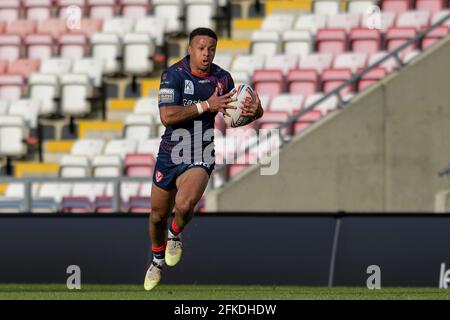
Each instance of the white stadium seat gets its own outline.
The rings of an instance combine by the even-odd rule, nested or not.
[[[62,177],[86,177],[90,176],[89,165],[89,160],[87,156],[66,154],[62,156],[60,163],[60,170],[59,175]]]
[[[417,30],[421,30],[422,27],[426,27],[428,24],[430,20],[430,12],[426,11],[418,11],[414,10],[416,11],[408,11],[400,13],[397,19],[396,23],[396,27],[413,27],[417,29]]]
[[[9,101],[5,100],[0,100],[0,115],[6,115],[8,112],[9,105]]]
[[[93,202],[97,196],[103,196],[106,190],[106,184],[104,183],[86,183],[82,182],[84,183],[74,183],[71,194],[71,196],[76,197],[84,197],[88,198],[91,202]]]
[[[378,0],[349,0],[348,5],[347,11],[350,13],[355,14],[365,14],[367,13],[369,8],[377,4]]]
[[[264,63],[264,56],[254,55],[247,55],[243,54],[245,55],[240,55],[234,59],[231,69],[232,71],[233,76],[235,72],[246,72],[248,76],[249,76],[253,75],[254,71],[258,69],[263,69]]]
[[[118,177],[122,175],[122,163],[120,157],[117,155],[98,155],[100,156],[95,156],[92,162],[92,171],[94,177]]]
[[[361,17],[361,15],[359,14],[346,13],[342,13],[333,16],[329,16],[327,22],[327,27],[330,28],[340,28],[344,29],[348,32],[353,28],[358,27],[360,23]]]
[[[121,15],[125,17],[130,18],[134,20],[147,16],[151,2],[147,0],[122,0],[120,1],[121,7]]]
[[[141,33],[145,33],[149,34],[158,46],[162,46],[164,42],[164,36],[166,25],[167,24],[165,19],[161,17],[157,16],[148,16],[137,21],[134,28],[134,32]]]
[[[55,100],[55,98],[59,97],[59,81],[58,76],[50,74],[40,74],[36,73],[31,75],[29,79],[29,95],[31,99],[35,100],[40,101],[40,115],[46,115],[55,113],[57,110],[57,106]]]
[[[8,115],[17,115],[22,117],[29,128],[33,129],[37,128],[38,117],[40,109],[41,102],[39,100],[27,99],[21,99],[10,103]]]
[[[78,139],[80,140],[76,140],[72,147],[71,152],[71,154],[76,155],[82,155],[87,156],[91,161],[95,155],[103,154],[102,153],[105,145],[105,141],[101,139]]]
[[[313,49],[313,42],[311,34],[308,30],[290,30],[283,33],[282,38],[283,48],[283,52],[287,55],[292,55],[290,56],[297,55],[302,56],[310,53]]]
[[[51,18],[51,12],[52,4],[53,6],[52,0],[24,0],[25,14],[25,15],[28,20],[32,20],[41,21]]]
[[[338,14],[340,11],[340,0],[313,0],[312,7],[313,12],[317,14],[334,15]]]
[[[316,34],[317,30],[321,28],[325,28],[327,21],[327,17],[326,15],[318,14],[307,14],[303,15],[300,15],[297,19],[294,26],[294,29],[307,30],[309,30],[312,34]]]
[[[326,115],[327,113],[336,109],[337,109],[338,105],[338,98],[334,95],[329,97],[325,100],[318,104],[314,109],[314,110],[318,110],[320,111],[322,115]],[[310,106],[314,103],[320,99],[325,95],[322,93],[317,93],[307,97],[304,104],[304,108],[306,108]]]
[[[123,202],[128,202],[130,199],[130,197],[137,196],[139,193],[139,189],[140,191],[141,184],[137,182],[124,182],[120,184],[121,194],[121,198]],[[106,187],[106,190],[105,195],[108,197],[112,197],[114,193],[113,184],[109,183],[108,183]]]
[[[233,62],[233,56],[230,54],[226,54],[216,54],[213,62],[220,67],[225,70],[229,70],[231,66],[232,60]]]
[[[368,55],[365,53],[344,53],[336,56],[334,61],[333,64],[333,68],[346,68],[351,69],[354,74],[359,69],[360,69],[365,67],[368,59]]]
[[[156,97],[145,97],[138,99],[136,103],[134,108],[133,113],[138,114],[150,114],[154,116],[159,118],[159,113],[158,98]]]
[[[142,75],[147,74],[153,71],[154,67],[152,57],[155,51],[154,45],[150,36],[150,35],[143,33],[130,33],[125,35],[123,42],[124,44],[124,72],[129,73],[135,75]]]
[[[256,31],[252,33],[252,39],[251,54],[256,55],[271,56],[277,54],[279,49],[279,45],[280,37],[278,32],[274,31]]]
[[[173,32],[178,32],[182,30],[182,24],[179,18],[183,15],[183,4],[182,0],[154,0],[152,1],[154,15],[160,17],[164,18],[166,21],[166,32],[172,33]]]
[[[281,33],[285,31],[290,30],[292,29],[295,21],[296,16],[295,14],[285,13],[272,13],[264,18],[261,28],[262,30],[269,31],[275,31]]]
[[[160,138],[153,138],[151,139],[150,139],[139,141],[137,149],[137,153],[142,154],[152,154],[156,157],[158,153],[161,140]]]
[[[52,198],[56,203],[60,203],[61,202],[63,197],[68,196],[71,194],[73,186],[71,183],[55,183],[51,182],[53,183],[42,183],[37,195],[37,198]]]
[[[90,84],[96,87],[100,87],[102,84],[103,71],[104,67],[104,60],[99,60],[92,58],[85,58],[78,60],[74,61],[72,72],[77,73],[87,74],[90,80]]]
[[[151,114],[129,114],[125,119],[124,138],[126,139],[141,140],[145,140],[152,137],[156,135],[156,132],[154,132],[153,117]]]
[[[0,116],[0,156],[21,156],[27,153],[27,148],[24,142],[24,139],[27,138],[28,134],[25,123],[22,117],[20,116],[2,115],[4,116]]]
[[[64,74],[61,79],[61,110],[63,114],[71,116],[79,116],[87,114],[91,111],[91,105],[87,98],[91,95],[88,76],[85,74]]]
[[[60,77],[64,74],[69,73],[72,67],[72,62],[70,59],[56,58],[50,58],[52,59],[47,59],[42,61],[40,69],[40,73],[56,75]]]
[[[208,28],[215,29],[215,24],[213,18],[216,12],[216,0],[185,0],[186,20],[186,30],[188,33],[195,29],[199,27],[204,27]]]
[[[118,72],[120,69],[120,65],[117,59],[121,56],[120,47],[120,40],[118,35],[113,33],[94,33],[91,38],[92,52],[92,56],[96,59],[104,61],[104,73],[109,74]]]
[[[297,67],[299,61],[299,57],[295,55],[291,55],[283,54],[284,55],[267,56],[265,62],[264,69],[272,70],[277,69],[282,71],[284,75],[287,75],[288,71]]]
[[[18,100],[22,96],[25,85],[25,80],[23,76],[18,74],[4,74],[0,76],[0,100],[8,100],[13,101]]]
[[[107,155],[119,155],[123,160],[125,156],[125,155],[131,153],[135,153],[137,149],[137,141],[135,140],[120,139],[116,140],[110,140],[105,147],[104,154]]]
[[[301,95],[286,94],[282,94],[272,98],[272,100],[270,104],[270,111],[287,111],[290,113],[295,110],[298,110],[302,108],[305,97]]]
[[[9,183],[6,189],[4,196],[9,199],[23,199],[23,198],[25,194],[25,184],[23,183]],[[40,186],[38,183],[33,183],[32,186],[31,193],[32,197],[36,197],[38,194]]]
[[[251,80],[251,74],[246,71],[231,71],[231,75],[234,81],[236,87],[238,84],[249,83]]]
[[[331,67],[333,59],[333,55],[329,53],[314,53],[303,57],[300,59],[299,66],[300,69],[314,69],[318,71],[318,73],[321,73],[323,69],[329,68]]]
[[[128,33],[132,32],[134,25],[134,21],[131,19],[123,17],[113,17],[115,18],[108,19],[104,21],[103,27],[102,31],[105,33],[113,33],[119,35],[117,36],[122,37],[127,33]]]
[[[388,73],[392,72],[398,65],[398,64],[393,56],[382,63],[379,67],[384,67]],[[371,65],[377,62],[383,58],[389,53],[385,51],[381,51],[370,55],[368,63],[368,65]]]

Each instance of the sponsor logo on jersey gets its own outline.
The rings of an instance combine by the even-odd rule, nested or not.
[[[159,102],[162,103],[174,103],[174,89],[173,89],[164,88],[159,90]]]
[[[160,182],[164,177],[163,173],[158,170],[157,169],[155,176],[157,182]]]
[[[185,84],[184,91],[185,94],[193,95],[194,93],[194,85],[192,81],[190,80],[185,80]]]

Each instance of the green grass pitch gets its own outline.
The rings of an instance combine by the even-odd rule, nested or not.
[[[20,284],[0,284],[0,300],[23,299],[29,300],[40,299],[51,300],[55,299],[84,300],[98,299],[102,300],[117,299],[148,300],[181,300],[185,299],[194,300],[233,300],[237,299],[278,300],[292,299],[297,300],[321,300],[326,299],[334,300],[338,299],[353,300],[376,299],[390,300],[411,299],[450,299],[450,291],[436,288],[383,288],[379,290],[371,290],[360,287],[336,287],[332,288],[322,287],[280,286],[204,285],[161,285],[149,293],[144,291],[141,285],[82,285],[81,290],[68,290],[65,285],[55,284],[34,284],[30,285]]]

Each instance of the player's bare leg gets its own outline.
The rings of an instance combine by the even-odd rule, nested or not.
[[[178,189],[175,200],[175,216],[169,229],[166,251],[166,262],[168,266],[174,266],[180,261],[182,254],[182,250],[181,233],[192,218],[194,213],[194,209],[204,192],[208,183],[209,177],[206,171],[202,168],[195,167],[186,171],[177,178],[176,183]]]
[[[166,240],[165,235],[167,228],[167,220],[169,215],[172,211],[175,201],[176,190],[168,191],[160,188],[153,184],[151,198],[152,210],[149,219],[149,227],[152,246],[153,260],[150,265],[145,277],[144,286],[145,290],[151,290],[160,282],[162,269],[165,262],[165,257]]]

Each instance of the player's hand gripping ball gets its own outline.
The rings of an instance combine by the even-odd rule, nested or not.
[[[236,88],[235,93],[231,98],[236,100],[227,104],[227,105],[237,107],[234,109],[227,109],[227,113],[230,115],[223,114],[223,117],[228,127],[238,127],[243,126],[252,121],[252,117],[244,116],[242,114],[242,109],[244,102],[247,98],[251,98],[251,101],[254,102],[256,101],[256,97],[255,93],[252,88],[252,87],[247,84],[241,84]]]

